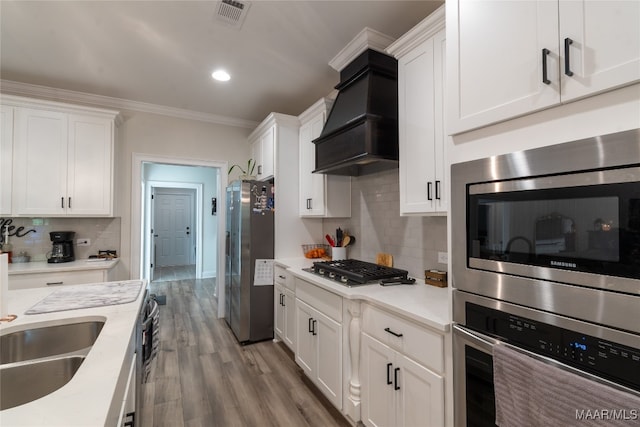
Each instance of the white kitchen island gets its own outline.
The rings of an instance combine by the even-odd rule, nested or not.
[[[45,288],[14,290],[8,292],[8,312],[19,316],[14,321],[0,324],[0,334],[4,335],[13,332],[34,328],[86,321],[105,321],[104,326],[84,361],[70,381],[59,389],[37,400],[0,412],[0,426],[116,426],[118,421],[129,379],[130,369],[135,350],[135,333],[138,316],[145,294],[146,281],[126,281],[127,286],[139,286],[139,291],[132,302],[121,304],[29,315],[24,313],[58,290],[81,289],[85,285],[73,285],[62,288]],[[98,287],[102,284],[90,284]]]

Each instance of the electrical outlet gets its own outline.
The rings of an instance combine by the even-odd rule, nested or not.
[[[77,242],[77,246],[89,246],[91,242],[90,239],[82,238],[81,239],[77,239],[76,244]]]
[[[438,263],[444,264],[448,264],[448,253],[446,252],[438,252]]]

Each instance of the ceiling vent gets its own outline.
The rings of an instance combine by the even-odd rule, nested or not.
[[[217,4],[215,16],[217,20],[222,22],[233,28],[240,29],[245,21],[250,6],[250,2],[245,2],[234,0],[222,0]]]

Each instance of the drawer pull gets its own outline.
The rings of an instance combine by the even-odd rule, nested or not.
[[[314,319],[310,318],[308,320],[308,331],[309,333],[313,333],[313,329],[312,324],[313,320]]]
[[[285,280],[286,278],[286,276],[281,275],[277,276],[281,279]]]
[[[387,385],[391,385],[392,383],[390,376],[390,368],[392,367],[392,363],[387,363]]]
[[[404,335],[401,333],[399,334],[393,331],[389,328],[388,327],[384,329],[387,333],[391,334],[397,337],[401,337]]]
[[[312,335],[315,336],[317,335],[316,328],[317,321],[315,320],[313,320],[313,330]]]
[[[47,282],[46,284],[47,286],[56,285],[63,285],[63,281],[58,281],[60,282]]]

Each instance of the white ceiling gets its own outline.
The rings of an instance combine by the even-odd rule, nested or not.
[[[365,26],[395,38],[403,34],[444,2],[440,1],[300,1],[252,1],[245,23],[239,31],[215,19],[216,1],[50,1],[0,0],[0,78],[7,80],[166,106],[245,120],[260,121],[272,111],[296,115],[321,97],[330,93],[340,76],[328,64]],[[212,80],[210,74],[216,67],[225,67],[232,75],[231,82],[221,83]]]

